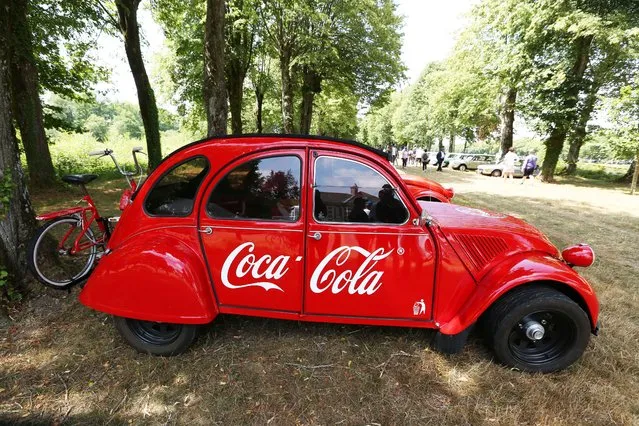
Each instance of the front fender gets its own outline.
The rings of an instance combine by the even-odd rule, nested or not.
[[[440,331],[444,334],[457,334],[469,327],[498,299],[513,288],[523,285],[536,282],[544,282],[552,285],[572,298],[588,313],[594,331],[596,327],[599,313],[599,303],[590,284],[576,272],[563,262],[544,253],[532,253],[528,252],[512,256],[496,266],[481,279],[476,289],[460,310],[458,314],[445,324],[440,325]]]
[[[187,232],[182,228],[167,228],[148,231],[129,240],[101,258],[98,265],[79,296],[81,303],[93,309],[117,316],[150,321],[191,324],[203,324],[211,322],[219,312],[205,264],[202,258],[197,233],[193,226]]]

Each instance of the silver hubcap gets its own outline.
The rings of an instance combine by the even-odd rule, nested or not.
[[[543,325],[536,321],[529,321],[524,324],[524,328],[526,336],[529,340],[536,341],[540,340],[544,337],[545,331]]]

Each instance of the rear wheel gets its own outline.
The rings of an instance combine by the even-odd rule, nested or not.
[[[459,170],[462,171],[462,172],[467,170],[467,166],[464,164],[462,164],[459,166]]]
[[[45,285],[59,289],[65,289],[86,279],[91,272],[96,261],[98,250],[93,233],[90,228],[83,233],[81,220],[76,217],[69,216],[52,220],[39,228],[29,243],[27,251],[28,255],[28,264],[31,271],[38,280]],[[76,241],[87,248],[76,252],[72,250]]]
[[[185,351],[192,343],[195,339],[197,335],[198,326],[194,325],[165,323],[146,321],[120,317],[114,317],[116,327],[125,340],[139,352],[162,356],[170,356],[179,354]]]
[[[561,292],[545,286],[528,286],[512,291],[496,302],[487,315],[488,338],[499,361],[506,365],[525,371],[546,373],[560,370],[569,366],[581,357],[589,341],[591,328],[588,316],[580,306]]]
[[[502,173],[501,170],[494,170],[493,172],[492,170],[491,176],[496,177],[500,177]]]

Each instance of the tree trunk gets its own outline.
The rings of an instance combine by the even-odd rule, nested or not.
[[[204,54],[204,101],[207,118],[208,136],[227,135],[227,126],[228,112],[226,83],[225,79],[224,30],[225,0],[207,0],[207,11],[205,29]]]
[[[455,134],[451,132],[451,133],[449,137],[449,147],[448,151],[449,153],[454,152],[455,148],[455,138],[456,138]]]
[[[283,48],[280,52],[280,63],[282,92],[282,117],[283,119],[282,124],[284,133],[294,133],[293,120],[293,85],[291,80],[290,63],[290,52]]]
[[[263,133],[262,116],[264,93],[256,89],[255,91],[257,107],[256,121],[256,125],[257,133]]]
[[[567,161],[568,163],[566,173],[570,175],[574,175],[576,171],[580,150],[584,143],[587,133],[587,125],[595,106],[598,87],[592,87],[588,94],[583,107],[580,113],[579,120],[570,138],[570,144]]]
[[[19,156],[19,151],[14,129],[11,108],[9,81],[9,46],[8,41],[10,32],[8,14],[1,14],[0,19],[0,197],[8,197],[8,202],[0,201],[0,269],[9,273],[9,283],[13,289],[25,275],[25,246],[35,226],[35,221],[28,194],[24,181],[24,176]]]
[[[439,142],[438,147],[439,151],[443,150],[444,148],[443,138],[441,135],[439,138]]]
[[[564,141],[566,137],[566,132],[565,130],[554,128],[550,135],[544,143],[546,146],[546,151],[541,172],[542,180],[546,182],[552,182],[554,175],[555,168],[562,150]]]
[[[30,184],[37,186],[50,185],[55,177],[55,173],[45,133],[42,106],[39,96],[39,79],[34,57],[31,31],[27,17],[27,0],[10,0],[7,7],[2,13],[7,15],[8,35],[5,40],[8,50],[6,59],[10,65],[10,83],[13,112],[18,124],[29,170]]]
[[[500,138],[501,156],[503,157],[513,145],[513,131],[515,114],[517,91],[515,88],[510,87],[504,96],[500,117],[501,125],[501,134]]]
[[[637,164],[639,164],[639,150],[637,150],[635,155],[634,164],[635,166],[634,171],[632,175],[631,190],[631,195],[634,195],[635,191],[636,191],[637,183],[639,175],[639,167],[637,167]]]
[[[542,180],[546,182],[553,182],[555,169],[567,135],[567,130],[571,125],[575,125],[576,116],[569,112],[575,110],[583,83],[583,76],[588,64],[593,36],[579,37],[575,42],[576,44],[576,59],[569,80],[570,85],[566,91],[563,99],[558,99],[559,102],[563,101],[569,115],[566,119],[556,123],[554,128],[545,143],[547,148],[542,167]]]
[[[154,92],[150,84],[143,60],[140,44],[139,29],[137,19],[137,12],[140,0],[115,0],[119,17],[119,28],[124,38],[125,49],[129,65],[136,85],[139,107],[144,127],[149,161],[149,168],[153,169],[159,164],[162,158],[158,113]]]
[[[310,132],[312,117],[314,96],[321,91],[321,77],[306,65],[303,70],[302,101],[300,115],[300,133],[307,136]]]
[[[244,76],[240,75],[236,72],[231,72],[228,76],[228,93],[231,116],[231,125],[232,133],[237,135],[242,134],[243,130],[242,121],[242,112],[243,92]]]

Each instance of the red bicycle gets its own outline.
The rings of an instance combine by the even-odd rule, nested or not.
[[[78,203],[83,202],[87,205],[47,213],[36,217],[37,220],[46,221],[38,230],[30,242],[27,251],[29,268],[36,278],[45,285],[59,289],[66,289],[85,280],[90,274],[96,262],[101,256],[111,233],[111,225],[115,226],[119,217],[102,217],[85,185],[99,177],[94,174],[75,174],[62,176],[63,181],[80,187],[84,195]],[[129,187],[124,190],[120,200],[119,207],[122,212],[130,203],[131,197],[141,182],[144,171],[137,160],[137,153],[144,154],[141,147],[135,147],[132,151],[136,172],[127,171],[119,165],[111,149],[90,151],[89,155],[101,157],[110,156],[117,169],[126,179]]]

